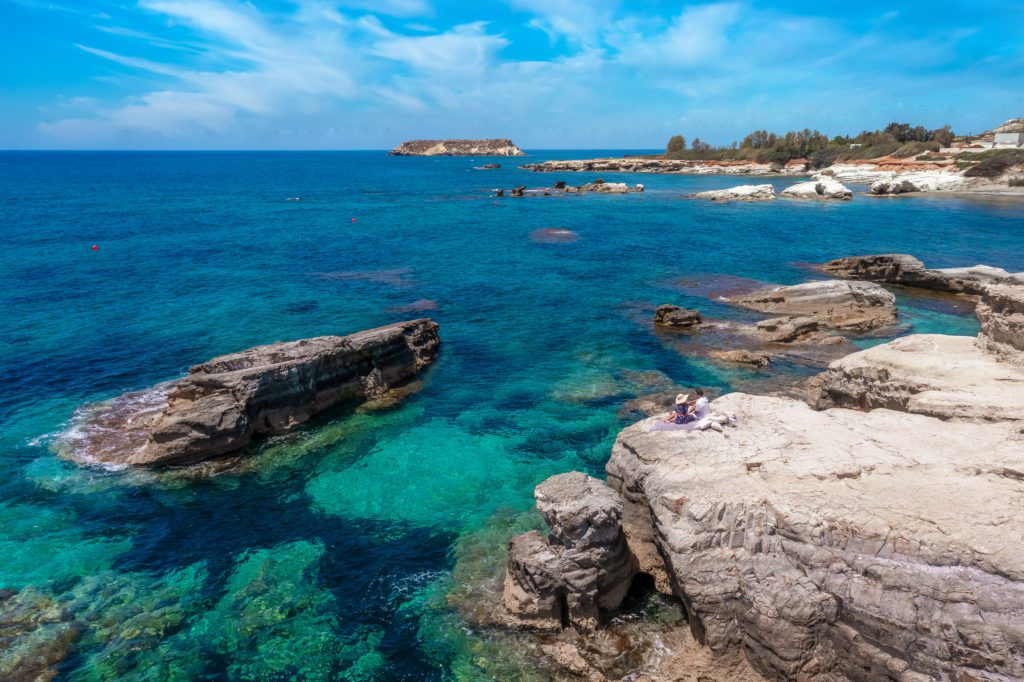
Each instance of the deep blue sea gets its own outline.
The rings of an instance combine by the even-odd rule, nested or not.
[[[492,199],[492,188],[593,180],[594,174],[541,175],[516,169],[520,160],[500,159],[500,171],[473,171],[489,159],[388,157],[382,152],[264,153],[3,153],[0,157],[0,584],[0,614],[21,614],[0,654],[0,679],[10,679],[33,661],[69,680],[194,679],[303,679],[412,680],[544,679],[515,655],[500,652],[489,634],[464,627],[457,607],[463,582],[500,569],[502,548],[514,529],[532,526],[532,488],[550,474],[575,469],[601,476],[615,433],[636,417],[626,402],[655,390],[703,386],[718,392],[755,385],[766,374],[720,366],[687,351],[688,340],[653,332],[652,307],[665,302],[699,308],[709,317],[742,318],[715,295],[741,279],[788,284],[814,277],[803,264],[866,252],[910,252],[933,266],[987,264],[1024,271],[1024,203],[956,198],[856,199],[841,203],[710,204],[682,198],[692,192],[753,181],[738,178],[603,174],[605,180],[645,183],[644,194]],[[258,344],[358,330],[426,314],[440,322],[444,349],[420,391],[389,412],[337,411],[253,449],[243,467],[211,477],[84,469],[57,456],[61,434],[75,425],[76,408],[181,376],[191,364]],[[861,345],[912,332],[976,333],[977,323],[953,305],[899,294],[900,325]],[[544,227],[571,229],[577,240],[550,244],[530,236]],[[600,151],[538,152],[526,160],[592,157]],[[780,190],[794,180],[770,179]]]

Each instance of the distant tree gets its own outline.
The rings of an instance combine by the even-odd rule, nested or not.
[[[831,144],[835,146],[846,146],[851,143],[851,139],[848,137],[840,135],[837,135],[832,139]]]
[[[695,138],[691,144],[691,149],[698,151],[707,151],[711,150],[711,145],[708,143],[702,142],[699,138]]]
[[[682,151],[686,148],[686,139],[681,135],[675,135],[670,138],[666,147],[666,153],[669,154]]]
[[[955,136],[949,124],[932,131],[932,139],[944,147],[949,147],[953,143]]]

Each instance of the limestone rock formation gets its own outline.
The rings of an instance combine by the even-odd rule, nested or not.
[[[896,321],[895,296],[877,284],[857,281],[816,281],[792,286],[772,287],[728,299],[730,303],[766,313],[794,315],[812,318],[823,326],[847,331],[862,332]]]
[[[840,182],[829,176],[823,176],[819,179],[796,184],[782,191],[781,196],[788,198],[807,199],[825,199],[852,200],[853,192]]]
[[[556,630],[571,626],[584,631],[592,630],[608,615],[617,609],[626,595],[637,569],[636,560],[630,551],[622,527],[622,501],[617,494],[602,482],[577,471],[550,477],[535,489],[538,510],[545,519],[551,532],[547,539],[535,530],[515,537],[509,542],[509,557],[503,595],[503,603],[508,624],[543,630]]]
[[[1024,367],[1024,285],[994,284],[985,287],[976,309],[982,328],[977,338],[977,345],[1005,362]]]
[[[872,281],[960,294],[981,295],[989,285],[998,284],[1024,285],[1024,273],[1010,273],[1002,269],[984,265],[957,268],[929,269],[917,258],[906,254],[876,254],[835,259],[819,267],[822,271],[839,278]]]
[[[909,179],[896,177],[897,178],[887,178],[878,180],[872,183],[870,187],[870,193],[874,195],[891,195],[920,192],[922,190]]]
[[[607,466],[609,484],[623,496],[626,527],[646,528],[648,536],[630,540],[651,543],[664,562],[673,590],[686,606],[695,635],[717,653],[742,650],[757,671],[774,679],[887,680],[901,681],[1018,679],[1024,676],[1024,439],[1018,424],[943,423],[925,416],[880,409],[866,413],[842,409],[816,411],[796,400],[731,394],[713,402],[714,410],[735,412],[739,426],[724,433],[651,431],[654,418],[635,424],[620,433]]]
[[[726,189],[705,191],[693,194],[691,198],[715,201],[767,201],[776,199],[774,187],[770,184],[762,184],[760,185],[742,185]]]
[[[849,355],[833,362],[827,370],[822,387],[823,394],[837,406],[862,410],[883,408],[931,416],[946,420],[993,421],[1024,421],[1024,367],[1015,366],[977,348],[972,337],[940,335],[912,335]]]
[[[835,164],[811,176],[815,180],[830,178],[840,182],[874,185],[876,183],[887,183],[886,187],[897,188],[908,188],[902,191],[934,192],[939,191],[968,191],[974,187],[976,179],[967,178],[954,167],[935,167],[923,169],[905,166],[901,160],[900,164],[887,164],[868,162],[855,162]]]
[[[677,306],[665,304],[657,307],[654,320],[655,324],[660,326],[681,329],[691,329],[700,325],[702,321],[702,317],[700,312],[696,310],[684,309]]]
[[[283,432],[336,404],[378,397],[408,381],[435,358],[439,348],[438,324],[425,318],[343,336],[327,336],[256,347],[238,353],[222,356],[192,367],[187,377],[166,385],[144,414],[126,408],[119,398],[93,418],[105,428],[82,430],[94,434],[78,445],[70,455],[80,460],[132,466],[159,466],[189,464],[222,456],[246,446],[257,436]]]
[[[832,339],[841,340],[840,338],[824,332],[819,331],[819,323],[817,319],[809,317],[793,316],[787,316],[760,321],[754,326],[759,337],[771,343],[800,343],[813,341],[818,342],[828,342]]]
[[[680,160],[646,156],[644,157],[600,158],[580,160],[554,160],[533,164],[525,164],[520,168],[537,172],[613,172],[658,173],[697,175],[770,176],[797,176],[806,174],[806,160],[794,160],[784,165],[773,163],[761,163],[739,160]]]
[[[509,139],[482,139],[474,140],[448,139],[446,140],[416,140],[404,142],[389,153],[394,156],[525,156],[524,152],[520,149]]]

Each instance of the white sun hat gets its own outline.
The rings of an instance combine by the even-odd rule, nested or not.
[[[675,403],[679,405],[687,402],[689,395],[681,393],[677,395]]]

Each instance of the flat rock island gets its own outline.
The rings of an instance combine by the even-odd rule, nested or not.
[[[417,140],[407,141],[390,151],[390,155],[396,156],[525,156],[524,152],[509,139],[480,139],[476,140],[456,139],[446,140]]]

